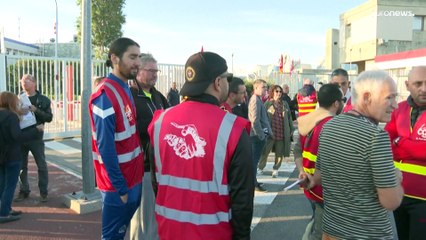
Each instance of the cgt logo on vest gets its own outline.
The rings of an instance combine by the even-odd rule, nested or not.
[[[181,137],[173,134],[166,134],[164,138],[167,142],[170,147],[173,147],[176,155],[187,160],[194,157],[205,157],[205,151],[204,147],[206,146],[206,141],[198,135],[198,131],[195,126],[196,125],[190,124],[184,125],[180,125],[174,122],[170,124],[180,131]]]
[[[421,125],[417,132],[418,136],[416,140],[421,140],[426,141],[426,127],[424,123],[423,125]]]
[[[133,118],[132,115],[132,111],[129,105],[126,105],[125,109],[125,113],[127,118],[129,122],[132,122]]]

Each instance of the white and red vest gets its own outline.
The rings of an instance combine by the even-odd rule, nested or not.
[[[306,173],[314,176],[319,144],[319,136],[323,127],[325,123],[332,119],[332,116],[330,116],[325,118],[318,122],[311,132],[306,136],[301,136],[300,138],[302,149],[302,156],[303,158],[302,163],[305,174]],[[323,194],[321,185],[317,185],[309,190],[304,189],[304,193],[308,199],[318,202],[323,202]]]
[[[130,188],[141,182],[144,173],[143,164],[143,150],[141,149],[139,135],[136,129],[136,111],[129,96],[119,84],[113,80],[105,78],[92,95],[89,101],[90,112],[93,112],[93,100],[103,93],[104,91],[112,105],[116,117],[115,136],[115,146],[120,169],[124,178],[125,178],[128,188]],[[99,152],[98,148],[96,131],[92,114],[90,114],[92,130],[92,149],[96,178],[96,182],[99,189],[103,191],[116,191],[116,190],[111,183]]]
[[[419,199],[426,200],[426,159],[419,160],[405,159],[394,159],[395,166],[403,172],[403,180],[402,185],[404,190],[405,196]],[[426,112],[423,112],[418,118],[412,129],[411,126],[411,113],[412,109],[409,105],[407,101],[399,103],[398,109],[394,111],[395,122],[397,127],[398,136],[409,138],[414,141],[426,141]],[[414,150],[424,152],[426,149],[422,148]]]
[[[158,186],[155,209],[159,235],[162,240],[174,240],[201,239],[205,240],[232,239],[233,231],[229,221],[232,217],[231,208],[231,200],[228,187],[228,173],[230,162],[242,133],[245,130],[250,131],[250,123],[246,120],[235,115],[222,110],[217,106],[211,104],[191,101],[186,101],[170,109],[156,111],[153,120],[148,129],[154,148],[156,175]]]
[[[299,93],[297,94],[298,110],[298,115],[299,117],[307,114],[314,111],[316,109],[317,101],[316,91],[313,91],[310,95],[306,96],[303,96],[303,95]]]
[[[344,113],[348,112],[353,109],[351,101],[352,97],[349,97],[349,98],[346,102],[343,108],[342,113]]]

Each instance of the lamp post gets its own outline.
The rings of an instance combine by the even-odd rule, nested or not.
[[[234,62],[234,53],[232,53],[232,73],[234,73],[234,68],[233,70]]]
[[[55,32],[55,61],[54,66],[55,84],[55,101],[58,102],[58,83],[59,79],[58,72],[58,59],[57,61],[58,55],[58,9],[57,0],[55,0],[56,13]]]

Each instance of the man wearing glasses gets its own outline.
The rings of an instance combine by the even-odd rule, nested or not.
[[[336,69],[332,72],[331,77],[330,83],[336,84],[340,86],[341,90],[342,90],[345,101],[343,112],[347,112],[351,110],[352,106],[351,91],[349,87],[348,73],[345,69],[339,68],[337,69]]]
[[[136,117],[140,140],[145,153],[146,155],[149,144],[149,136],[147,130],[148,126],[150,123],[156,110],[168,108],[169,106],[167,99],[158,91],[154,87],[158,78],[158,74],[159,72],[156,59],[150,54],[141,54],[141,66],[136,77],[136,81],[134,87],[131,88],[132,95],[135,101],[136,109],[137,113]],[[155,219],[154,209],[155,205],[155,197],[151,182],[150,164],[147,156],[145,156],[144,167],[144,174],[142,186],[142,196],[140,206],[132,218],[130,231],[131,239],[150,239],[154,240],[158,239],[157,226]]]
[[[247,93],[246,91],[246,87],[243,80],[239,78],[233,76],[232,80],[229,85],[229,93],[226,102],[222,103],[221,108],[227,111],[243,118],[248,119],[248,111],[247,106],[245,103],[245,98]]]

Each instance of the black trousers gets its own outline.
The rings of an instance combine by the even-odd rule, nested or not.
[[[422,240],[426,239],[426,201],[407,197],[404,197],[402,202],[399,208],[394,211],[394,217],[396,224],[398,235],[399,240]],[[424,186],[418,186],[421,187],[426,187]]]

